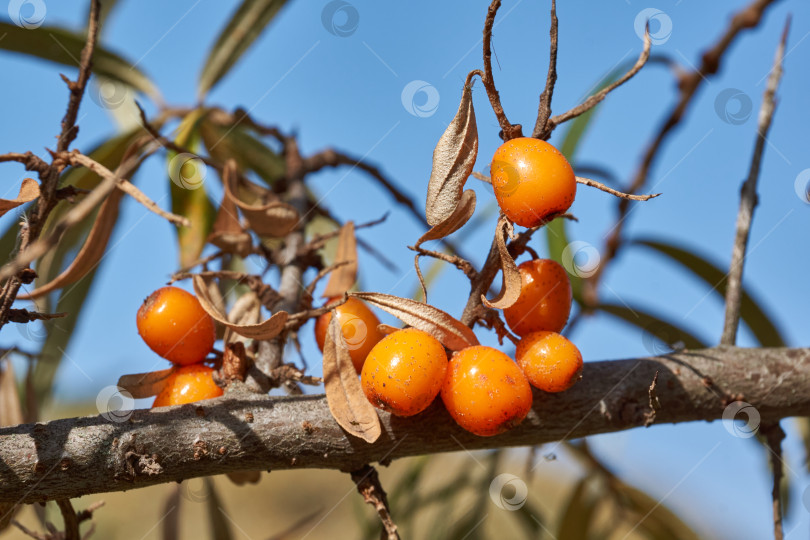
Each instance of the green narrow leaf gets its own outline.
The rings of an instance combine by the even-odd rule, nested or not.
[[[648,532],[648,537],[658,540],[699,540],[699,536],[673,512],[658,500],[640,490],[618,481],[614,487],[620,494],[619,503],[626,508],[637,514],[642,521],[631,518],[631,522],[638,530]]]
[[[198,95],[202,99],[208,92],[232,67],[258,37],[287,1],[285,0],[243,0],[241,4],[220,34],[210,51],[205,63],[199,80]]]
[[[173,213],[184,216],[190,220],[191,227],[177,227],[179,250],[179,265],[185,267],[198,260],[213,226],[217,210],[209,198],[204,185],[207,174],[206,166],[199,160],[187,155],[180,155],[175,152],[167,152],[167,160]],[[192,148],[197,138],[199,123],[204,114],[203,110],[197,109],[185,117],[178,128],[177,143],[186,148]]]
[[[204,481],[207,495],[206,502],[211,535],[212,540],[231,540],[232,536],[230,527],[225,517],[223,504],[220,498],[211,477],[205,477]]]
[[[690,271],[704,282],[724,301],[727,287],[727,273],[716,264],[699,255],[684,248],[664,242],[648,239],[637,239],[632,244],[648,247],[668,257]],[[776,326],[771,322],[770,318],[745,287],[743,291],[740,311],[742,319],[754,335],[760,345],[767,347],[780,347],[785,346],[784,340]]]
[[[589,540],[589,533],[590,527],[597,505],[596,497],[589,493],[590,476],[585,476],[576,485],[560,518],[557,535],[558,538],[564,538],[570,540]]]
[[[681,343],[687,349],[698,349],[707,347],[705,342],[686,330],[657,316],[644,311],[636,307],[629,307],[622,305],[607,303],[600,303],[595,309],[607,313],[623,320],[641,329],[649,336],[653,336],[669,346]],[[647,344],[649,350],[654,348],[651,344]]]
[[[239,125],[231,126],[217,124],[205,118],[199,124],[199,132],[203,143],[210,156],[223,163],[229,158],[235,159],[240,170],[252,170],[270,186],[283,176],[285,172],[285,164],[283,158],[276,152]]]
[[[0,36],[5,36],[0,42],[0,49],[25,54],[78,69],[78,61],[85,43],[85,36],[62,28],[42,26],[35,29],[26,29],[10,23],[0,22]],[[146,76],[129,62],[116,54],[97,46],[95,50],[92,69],[94,73],[126,84],[152,97],[159,96],[156,88]]]

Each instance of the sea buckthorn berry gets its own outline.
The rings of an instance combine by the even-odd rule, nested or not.
[[[160,407],[184,404],[214,398],[223,395],[223,390],[215,384],[212,375],[213,369],[201,364],[195,364],[176,368],[173,373],[169,376],[163,389],[157,396],[152,407]]]
[[[576,346],[565,337],[555,332],[543,331],[530,333],[518,343],[516,353],[517,362],[532,385],[540,390],[553,393],[565,391],[575,384],[580,379],[583,365],[582,355]]]
[[[491,180],[497,201],[503,213],[516,224],[526,227],[534,227],[539,225],[552,215],[565,212],[573,203],[576,192],[576,181],[573,169],[563,155],[553,145],[541,140],[523,137],[509,140],[499,147],[493,156],[491,166]]]
[[[561,331],[567,322],[571,310],[572,294],[569,277],[562,266],[550,259],[535,259],[521,263],[518,267],[521,278],[521,290],[517,301],[511,306],[503,310],[506,321],[513,332],[520,336],[524,336],[534,331],[544,330],[557,332]]]
[[[152,293],[144,302],[138,311],[136,320],[139,334],[150,348],[159,355],[178,365],[187,365],[201,362],[211,352],[216,338],[214,321],[202,307],[196,297],[183,289],[172,287],[163,287]]]
[[[514,361],[504,353],[488,346],[473,346],[462,350],[454,354],[450,361],[448,372],[442,387],[441,396],[447,410],[461,427],[479,436],[492,436],[503,432],[521,423],[531,409],[532,401],[532,393],[530,385],[526,377]]]
[[[386,336],[375,345],[366,359],[361,372],[361,384],[366,397],[375,407],[388,411],[397,416],[411,416],[423,411],[431,404],[441,389],[447,371],[448,363],[444,347],[437,339],[419,329],[409,328],[394,332]]]
[[[345,303],[317,318],[315,326],[315,336],[319,349],[323,351],[326,334],[333,312],[337,315],[339,323],[353,363],[358,373],[362,370],[363,364],[367,356],[372,349],[383,337],[377,327],[381,322],[366,304],[360,300],[350,297]],[[338,297],[328,299],[327,303],[335,301],[340,298]]]

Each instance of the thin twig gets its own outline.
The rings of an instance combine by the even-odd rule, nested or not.
[[[754,211],[758,201],[757,186],[767,135],[772,123],[775,107],[775,96],[783,71],[782,65],[790,23],[788,18],[775,57],[774,66],[768,78],[759,115],[756,140],[748,176],[742,186],[740,205],[736,225],[736,232],[728,278],[725,302],[725,316],[721,344],[728,345],[735,345],[739,324],[742,294],[742,278],[746,253]]]
[[[119,182],[117,187],[132,197],[149,210],[159,216],[165,219],[171,223],[179,226],[190,227],[191,223],[189,219],[183,216],[177,215],[162,209],[143,192],[128,180],[124,179]]]
[[[701,64],[698,68],[685,74],[680,78],[678,87],[681,94],[645,152],[640,164],[628,188],[623,191],[633,194],[641,190],[647,181],[651,169],[665,141],[682,119],[700,86],[707,80],[707,76],[717,73],[723,58],[732,43],[743,30],[756,27],[759,23],[765,11],[776,0],[753,0],[750,4],[735,14],[720,39],[701,56]],[[598,296],[597,289],[605,270],[621,248],[623,230],[626,223],[626,218],[629,208],[629,200],[621,199],[617,203],[618,215],[601,252],[601,263],[592,276],[585,280],[583,294],[586,305],[596,305]]]
[[[786,436],[778,421],[773,423],[763,423],[759,428],[760,433],[765,436],[766,447],[768,447],[773,479],[772,490],[773,522],[775,540],[783,540],[782,513],[783,515],[781,489],[781,483],[783,475],[782,442]]]
[[[497,118],[502,131],[502,137],[504,141],[519,137],[522,137],[522,126],[519,124],[512,125],[507,118],[501,103],[499,94],[494,83],[491,61],[491,47],[492,31],[496,14],[501,4],[501,0],[493,0],[489,7],[485,21],[483,33],[483,52],[484,74],[482,81],[486,91],[492,108]]]
[[[649,33],[649,28],[646,28],[644,38],[644,44],[642,52],[633,67],[619,79],[588,98],[581,104],[564,113],[550,118],[547,123],[545,134],[549,136],[555,127],[578,116],[590,110],[602,101],[612,91],[626,82],[642,69],[650,56],[651,40]]]
[[[352,480],[356,483],[358,491],[363,497],[365,502],[373,506],[377,512],[380,518],[384,528],[385,534],[384,538],[391,540],[399,540],[400,537],[396,525],[391,517],[388,503],[387,496],[380,482],[378,474],[375,468],[369,465],[365,466],[350,473]]]
[[[64,540],[80,540],[79,525],[79,521],[76,513],[69,499],[57,499],[56,503],[60,510],[64,521]]]
[[[406,246],[411,250],[416,252],[421,256],[425,256],[434,258],[452,264],[460,270],[471,280],[475,279],[477,273],[471,263],[465,259],[455,255],[429,250],[416,246]]]
[[[628,194],[611,188],[597,181],[587,178],[576,176],[576,182],[585,185],[596,188],[620,198],[638,201],[646,201],[661,195],[660,193],[645,195],[638,195]]]
[[[0,162],[19,162],[25,166],[26,170],[39,172],[41,174],[45,173],[50,168],[49,164],[31,152],[29,151],[24,153],[9,153],[0,155]]]
[[[556,66],[557,60],[558,38],[558,20],[556,12],[556,0],[552,0],[551,9],[550,44],[549,66],[546,83],[543,91],[540,96],[537,119],[532,135],[532,137],[545,140],[549,138],[550,134],[550,130],[547,126],[551,113],[551,104],[554,88],[557,78]]]

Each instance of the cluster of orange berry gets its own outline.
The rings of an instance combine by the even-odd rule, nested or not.
[[[517,346],[516,362],[499,350],[486,346],[472,346],[454,353],[449,360],[442,344],[430,334],[414,328],[400,329],[384,337],[378,329],[379,320],[362,301],[352,297],[333,310],[341,327],[365,395],[374,406],[400,416],[412,416],[425,410],[439,394],[448,412],[461,427],[480,436],[496,435],[520,423],[532,408],[532,386],[546,392],[559,392],[569,389],[580,377],[583,363],[581,354],[576,346],[560,334],[569,317],[572,298],[570,282],[564,269],[552,259],[534,259],[520,264],[521,288],[518,300],[503,313],[511,330],[521,338]],[[491,165],[492,181],[502,212],[519,225],[534,227],[556,214],[567,211],[574,199],[576,183],[573,171],[563,156],[550,144],[534,139],[522,138],[509,141],[498,149]],[[326,332],[332,316],[331,311],[318,319],[315,329],[318,345],[323,350]]]
[[[202,363],[212,350],[216,337],[214,321],[202,307],[195,296],[178,287],[164,287],[152,293],[138,310],[136,321],[139,334],[152,351],[176,365],[154,402],[153,407],[160,407],[183,404],[221,396],[224,392],[213,380],[211,368]]]

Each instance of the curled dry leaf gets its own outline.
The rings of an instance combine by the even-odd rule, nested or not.
[[[445,220],[434,226],[418,239],[415,247],[419,247],[423,243],[432,240],[440,239],[448,236],[463,226],[472,216],[475,210],[476,204],[476,193],[472,190],[465,190],[462,194],[457,205],[453,211]]]
[[[502,215],[499,220],[496,228],[495,237],[499,252],[502,275],[502,287],[500,292],[495,299],[491,301],[487,300],[484,294],[481,295],[482,302],[487,306],[491,308],[504,309],[513,305],[517,300],[520,294],[521,288],[521,277],[514,260],[508,250],[506,243],[506,236],[512,237],[513,233],[513,227],[509,220]]]
[[[381,433],[381,427],[378,414],[365,395],[353,364],[337,316],[332,318],[327,330],[323,353],[323,371],[325,392],[330,411],[339,425],[350,434],[372,443],[377,440]]]
[[[261,306],[258,297],[255,293],[251,292],[239,297],[234,303],[228,315],[228,319],[230,323],[238,325],[254,325],[259,323],[261,315]],[[227,327],[224,337],[224,341],[226,344],[246,339]]]
[[[269,340],[279,335],[284,328],[288,318],[288,313],[285,311],[279,311],[263,322],[256,324],[235,324],[229,321],[222,310],[218,309],[211,297],[208,284],[202,276],[198,275],[194,275],[193,280],[193,284],[195,292],[203,308],[208,314],[218,322],[242,336],[257,340]]]
[[[388,335],[401,329],[387,324],[382,324],[382,323],[377,325],[377,330],[381,333],[385,335]]]
[[[467,77],[458,112],[438,142],[433,154],[433,164],[427,192],[426,217],[429,224],[435,226],[448,219],[456,209],[462,196],[463,187],[472,170],[477,157],[478,143],[477,129],[472,99],[471,77]]]
[[[100,207],[94,223],[84,244],[73,261],[64,271],[51,281],[39,287],[28,293],[19,295],[18,299],[23,300],[39,298],[53,291],[75,283],[92,271],[103,257],[119,213],[120,202],[124,194],[122,190],[113,190],[107,197]]]
[[[206,241],[226,252],[236,254],[241,257],[247,257],[252,251],[252,240],[250,235],[242,226],[240,222],[237,207],[231,198],[224,196],[213,225],[212,231]]]
[[[255,193],[261,191],[268,202],[258,205],[249,204],[241,200],[238,196],[239,179],[236,162],[232,158],[226,163],[223,173],[223,182],[226,196],[240,209],[253,230],[261,236],[282,237],[291,231],[299,222],[298,212],[290,205],[277,200],[277,198],[273,193],[248,182],[247,188]]]
[[[336,264],[345,263],[332,271],[328,282],[323,293],[322,297],[329,298],[337,296],[341,296],[353,286],[357,277],[357,251],[354,222],[348,221],[341,227],[335,259]]]
[[[40,194],[39,185],[34,179],[26,178],[22,182],[18,196],[14,199],[0,199],[0,216],[21,205],[36,199]]]
[[[117,385],[120,388],[130,393],[133,398],[140,399],[157,395],[161,392],[169,376],[171,375],[175,368],[171,368],[163,370],[145,373],[124,375],[119,378]]]
[[[349,293],[351,295],[383,309],[413,327],[429,333],[441,342],[447,348],[455,351],[479,344],[477,338],[471,329],[447,313],[433,306],[414,300],[381,293],[364,293]]]

